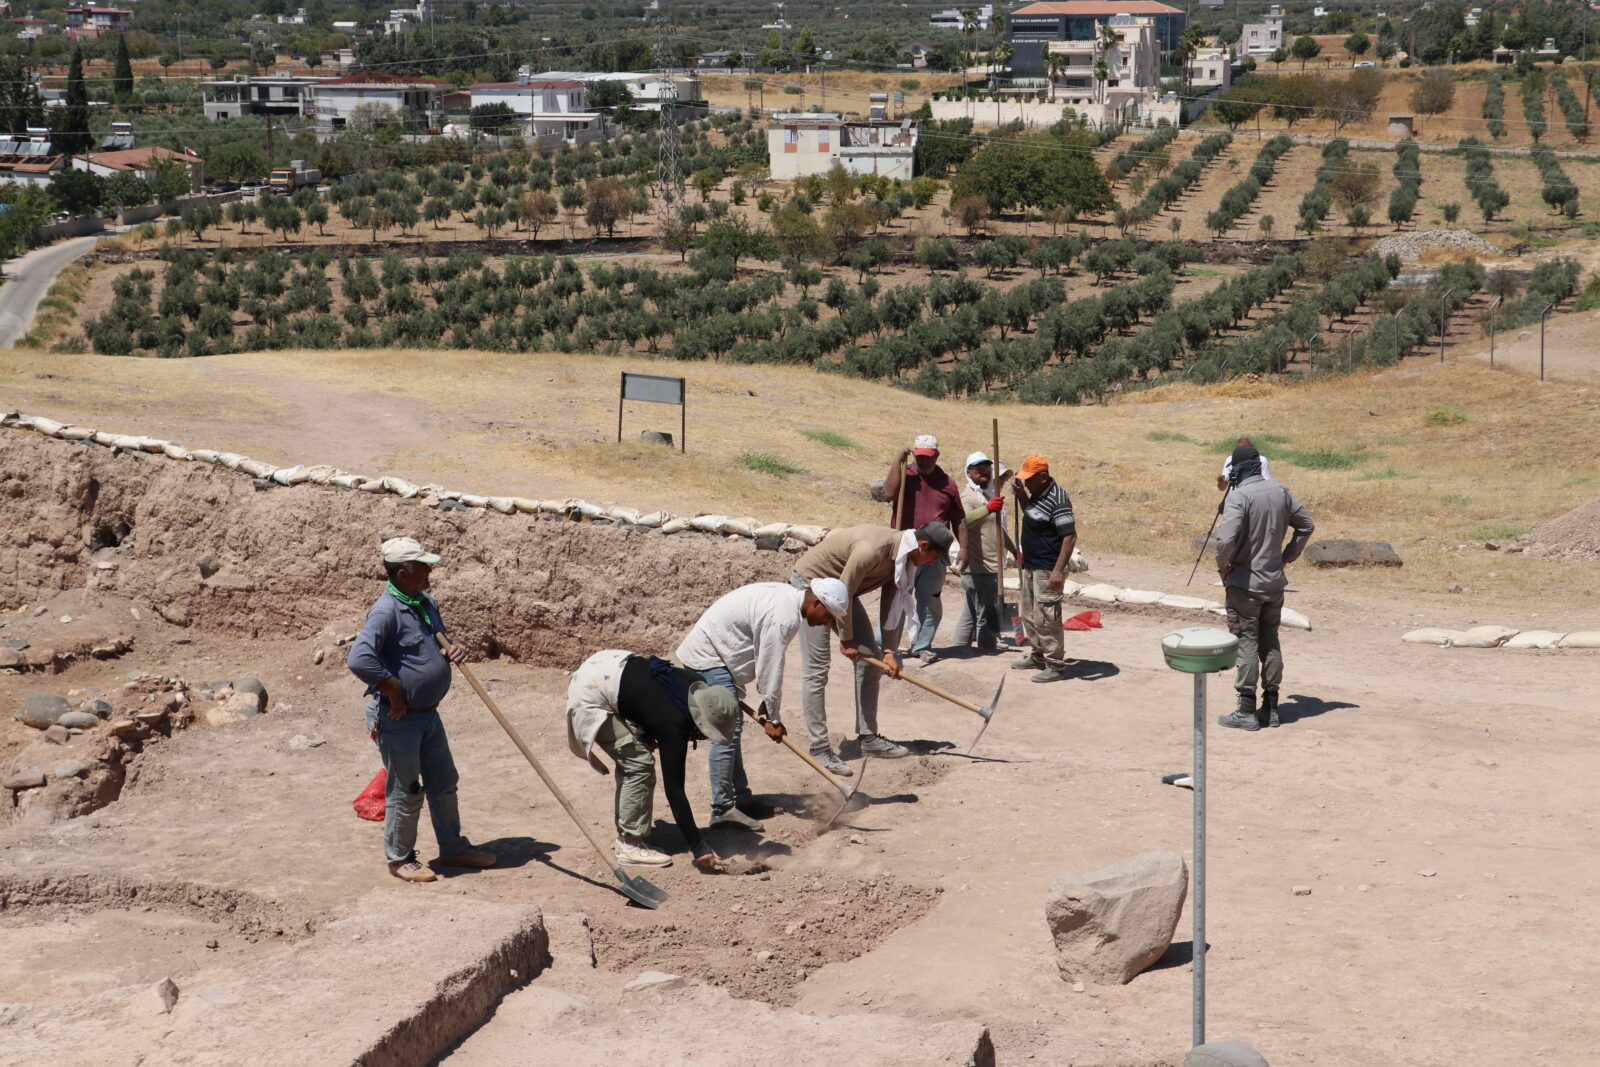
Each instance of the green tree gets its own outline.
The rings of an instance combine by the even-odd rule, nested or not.
[[[114,54],[114,70],[112,82],[113,92],[119,95],[131,93],[134,87],[134,79],[131,66],[131,61],[126,36],[118,33]]]
[[[1321,53],[1321,46],[1313,37],[1307,35],[1296,38],[1291,47],[1291,57],[1300,60],[1303,71],[1308,61],[1315,58]]]
[[[1371,46],[1371,40],[1365,33],[1358,31],[1345,38],[1344,47],[1346,52],[1357,57],[1363,56]]]
[[[750,228],[742,218],[735,217],[730,219],[715,221],[709,224],[696,243],[696,247],[715,257],[730,258],[736,270],[739,259],[748,257],[764,260],[778,259],[778,244],[772,234]]]
[[[148,183],[136,175],[122,171],[106,180],[103,202],[109,207],[118,209],[141,206],[151,203],[153,199],[153,193]]]
[[[1410,98],[1411,106],[1417,114],[1434,115],[1446,113],[1453,104],[1455,96],[1455,80],[1452,72],[1448,70],[1431,70],[1424,73],[1413,89]]]
[[[89,130],[89,114],[87,90],[84,79],[82,48],[75,45],[70,59],[64,105],[60,110],[52,134],[52,151],[58,154],[77,154],[89,151],[93,143]]]
[[[68,167],[59,171],[52,177],[48,187],[48,195],[56,210],[75,215],[88,215],[96,213],[105,201],[105,179],[91,173]]]
[[[497,102],[474,106],[469,113],[469,128],[491,134],[498,134],[504,129],[517,127],[517,115],[510,106],[502,102]]]
[[[271,169],[270,163],[262,149],[251,139],[241,139],[225,142],[207,152],[206,166],[209,176],[215,180],[241,182],[257,180],[266,176]]]
[[[1063,206],[1076,210],[1079,215],[1090,215],[1113,208],[1116,202],[1106,178],[1087,150],[1092,144],[1086,136],[1074,130],[1065,137],[1049,134],[1025,140],[1019,137],[990,142],[959,169],[952,184],[952,201],[959,201],[971,195],[982,195],[995,212]]]
[[[161,203],[170,203],[189,193],[193,184],[188,168],[183,164],[170,160],[163,160],[157,163],[155,178],[152,187],[157,201]]]

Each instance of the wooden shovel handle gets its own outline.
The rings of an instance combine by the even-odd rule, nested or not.
[[[791,739],[786,732],[780,740],[785,746],[843,794],[847,795],[848,791],[836,776],[831,773]],[[744,713],[763,726],[768,721],[741,701],[740,707]]]
[[[938,687],[903,672],[899,675],[900,679],[981,716],[983,712],[981,708]],[[862,653],[860,660],[887,672],[887,663]]]

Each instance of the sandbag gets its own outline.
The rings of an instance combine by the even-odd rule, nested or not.
[[[279,468],[272,473],[271,479],[278,484],[288,486],[300,484],[309,481],[309,474],[307,468],[301,464],[293,467]]]
[[[790,528],[791,524],[782,522],[777,522],[758,526],[753,529],[752,536],[757,539],[778,538],[785,536]]]
[[[1089,570],[1089,564],[1079,549],[1075,547],[1070,555],[1067,569],[1069,573],[1081,573]]]
[[[139,446],[142,451],[152,453],[162,453],[170,442],[162,439],[152,438],[147,436],[139,438]]]
[[[587,501],[579,500],[570,501],[567,511],[568,515],[575,512],[583,518],[588,519],[593,519],[606,516],[608,510]]]
[[[218,453],[215,462],[229,469],[237,469],[240,463],[247,458],[239,454],[225,451]]]
[[[1064,597],[1070,597],[1078,595],[1084,586],[1080,583],[1068,579],[1064,581],[1062,593]]]
[[[1160,605],[1175,609],[1190,610],[1203,610],[1209,607],[1215,606],[1215,602],[1202,598],[1178,594],[1164,594],[1158,602]]]
[[[91,440],[97,432],[91,428],[74,426],[67,426],[62,429],[58,435],[62,439],[74,441],[80,441]]]
[[[1155,591],[1128,589],[1118,590],[1116,601],[1120,603],[1139,605],[1157,604],[1162,598],[1163,594]]]
[[[1098,583],[1082,587],[1077,594],[1081,598],[1103,603],[1116,603],[1121,590],[1117,587],[1103,583]]]
[[[813,525],[793,525],[787,530],[786,536],[808,546],[813,546],[820,542],[828,533],[827,528]]]
[[[1549,631],[1522,631],[1506,641],[1503,647],[1521,649],[1555,649],[1559,647],[1562,639],[1567,636],[1565,633]]]
[[[685,531],[690,528],[691,519],[680,517],[671,519],[664,523],[661,527],[661,533],[670,535]]]
[[[729,521],[729,517],[725,515],[700,515],[691,519],[689,523],[691,528],[701,532],[715,533],[720,531],[723,524]]]
[[[419,487],[402,478],[394,476],[384,476],[382,480],[382,486],[386,492],[407,499],[415,498],[420,492]]]
[[[96,431],[92,436],[93,441],[97,444],[104,446],[110,446],[113,440],[120,435],[105,431]]]
[[[353,489],[368,480],[364,475],[345,473],[340,473],[330,477],[328,483],[344,489]]]
[[[506,514],[513,514],[516,510],[514,502],[510,497],[495,496],[487,498],[488,507],[499,513]]]
[[[1285,607],[1281,609],[1280,625],[1309,631],[1313,629],[1311,621],[1307,616],[1291,608]]]
[[[381,477],[373,477],[365,480],[356,487],[358,491],[375,495],[385,493],[385,488],[384,479]]]
[[[307,480],[313,484],[320,485],[328,485],[332,478],[345,472],[330,465],[323,464],[306,467]]]
[[[269,478],[277,468],[263,461],[251,459],[242,459],[237,466],[237,470],[254,478]]]
[[[572,500],[565,500],[545,499],[539,501],[539,510],[541,514],[558,515],[565,515]]]
[[[1460,635],[1460,631],[1430,627],[1411,631],[1403,635],[1401,639],[1404,643],[1447,647],[1452,643],[1452,639]]]
[[[1558,647],[1565,649],[1570,648],[1600,648],[1600,631],[1570,632],[1559,641]]]
[[[461,504],[470,508],[486,508],[488,503],[487,497],[480,495],[463,493],[458,498]]]
[[[191,459],[191,453],[185,448],[174,443],[168,442],[162,450],[167,457],[175,460],[186,461]]]
[[[638,513],[632,509],[618,506],[609,509],[606,514],[612,521],[625,524],[636,524],[639,519]]]
[[[42,434],[49,436],[58,436],[65,425],[57,421],[43,416],[33,416],[22,420],[23,424]]]
[[[1449,647],[1462,648],[1493,648],[1501,646],[1511,637],[1519,633],[1516,629],[1490,625],[1474,627],[1452,638]]]
[[[719,525],[717,532],[728,535],[748,538],[753,537],[755,528],[759,525],[758,521],[752,518],[729,518]]]
[[[672,517],[662,511],[657,511],[639,517],[635,521],[635,525],[648,528],[660,528]]]
[[[190,452],[191,458],[196,461],[210,463],[218,463],[220,458],[220,453],[214,450],[204,449],[197,449]]]
[[[530,514],[538,514],[540,506],[540,501],[532,499],[519,497],[513,499],[513,503],[516,509],[519,513]]]
[[[114,434],[109,443],[111,447],[131,452],[142,451],[143,438],[135,435]]]

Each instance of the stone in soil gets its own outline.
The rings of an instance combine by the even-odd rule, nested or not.
[[[624,987],[624,992],[633,993],[648,991],[666,991],[682,987],[685,981],[682,976],[653,970],[643,972]]]
[[[28,726],[40,729],[56,724],[64,714],[71,712],[71,704],[63,697],[50,694],[33,694],[26,699],[23,705],[14,715],[17,720]]]
[[[1368,566],[1395,567],[1402,566],[1402,560],[1389,543],[1378,541],[1364,541],[1348,539],[1322,539],[1310,545],[1305,554],[1305,561],[1318,568]]]
[[[0,783],[0,788],[13,791],[17,791],[44,786],[46,781],[45,771],[38,767],[14,774]]]
[[[53,724],[44,731],[45,739],[55,744],[64,745],[69,742],[71,734],[68,728],[59,724]]]
[[[1057,966],[1063,979],[1070,982],[1086,978],[1102,984],[1125,984],[1158,960],[1170,945],[1188,891],[1188,869],[1178,853],[1162,851],[1140,854],[1087,874],[1062,874],[1050,887],[1044,914],[1055,945]]]
[[[99,717],[88,711],[68,711],[60,716],[56,724],[66,728],[89,729],[99,725],[100,721]]]

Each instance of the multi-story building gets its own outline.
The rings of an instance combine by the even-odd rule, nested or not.
[[[222,120],[250,115],[267,115],[295,119],[303,117],[311,107],[311,90],[331,78],[277,73],[272,75],[256,76],[241,74],[225,79],[202,81],[203,109],[207,119]]]
[[[929,27],[939,29],[951,29],[959,31],[965,30],[966,23],[962,13],[963,9],[947,9],[931,15],[929,19]],[[969,9],[975,14],[974,30],[986,32],[991,28],[995,9],[991,3]]]
[[[1232,60],[1229,49],[1218,46],[1206,46],[1198,49],[1187,65],[1190,88],[1207,90],[1217,88],[1224,92],[1230,88]]]
[[[1040,73],[1045,67],[1046,46],[1051,42],[1093,42],[1099,25],[1119,16],[1146,18],[1151,21],[1157,53],[1164,53],[1175,47],[1187,24],[1187,16],[1179,9],[1151,0],[1066,0],[1028,4],[1012,13],[1006,25],[1007,38],[1013,49],[1012,67],[1014,71]]]
[[[1118,15],[1093,24],[1094,35],[1086,40],[1060,40],[1047,42],[1044,63],[1056,99],[1070,106],[1101,104],[1120,112],[1130,99],[1144,96],[1159,86],[1159,56],[1153,19],[1145,17]],[[1103,62],[1106,77],[1102,80],[1096,73]]]
[[[633,100],[633,107],[638,110],[658,111],[670,87],[675,87],[678,103],[698,106],[703,102],[702,83],[698,78],[682,75],[667,75],[656,72],[594,72],[546,71],[531,76],[539,80],[562,80],[579,81],[591,87],[600,82],[619,82],[627,89]]]
[[[499,103],[509,107],[527,134],[534,136],[556,135],[567,141],[575,141],[585,132],[597,135],[604,129],[602,112],[586,108],[587,88],[583,81],[538,79],[522,74],[516,81],[503,83],[480,83],[471,86],[471,103],[473,107]]]
[[[131,10],[100,7],[91,4],[77,7],[65,8],[65,23],[67,36],[72,39],[94,39],[106,32],[126,32],[133,15]]]
[[[443,115],[441,98],[450,87],[449,82],[378,72],[367,72],[323,80],[310,87],[312,102],[307,114],[313,116],[320,130],[337,130],[363,118],[386,117],[408,128],[425,128],[438,125]]]
[[[793,180],[811,175],[825,174],[836,165],[856,174],[877,174],[908,182],[913,176],[918,127],[909,121],[845,120],[838,113],[775,113],[768,128],[770,176],[776,180]]]
[[[1270,9],[1262,22],[1243,24],[1239,46],[1244,54],[1255,57],[1269,56],[1280,48],[1288,49],[1288,42],[1284,33],[1283,22],[1284,18],[1280,8],[1275,6]]]

